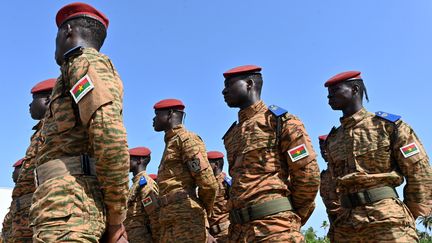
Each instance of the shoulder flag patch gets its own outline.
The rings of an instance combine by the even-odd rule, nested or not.
[[[141,187],[147,185],[147,181],[145,177],[143,176],[141,176],[139,182],[139,184]]]
[[[271,105],[267,108],[277,117],[279,117],[285,114],[286,112],[287,114],[287,110],[284,109],[275,105]]]
[[[394,122],[398,121],[401,117],[401,116],[388,113],[380,111],[376,112],[375,115],[379,117],[394,123]]]
[[[70,91],[70,92],[76,103],[78,103],[87,93],[91,91],[94,87],[93,83],[90,77],[87,74],[82,78],[74,85]]]
[[[411,156],[419,153],[420,151],[416,143],[413,143],[409,144],[400,148],[401,151],[404,157],[407,158]]]
[[[230,177],[226,176],[225,175],[224,180],[227,184],[229,186],[231,186],[232,182],[232,179]]]
[[[309,153],[305,145],[306,144],[302,144],[292,149],[288,150],[288,154],[292,161],[293,162],[295,162],[299,160],[308,156],[309,156]]]
[[[144,206],[145,207],[149,206],[153,202],[151,197],[149,196],[148,196],[142,200],[142,202]]]

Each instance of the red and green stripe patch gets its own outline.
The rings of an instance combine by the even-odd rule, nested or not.
[[[142,200],[142,202],[144,206],[145,207],[146,207],[152,203],[153,202],[150,196],[147,197]]]
[[[418,146],[417,147],[416,143],[413,143],[409,144],[400,148],[401,151],[404,157],[407,158],[420,152]]]
[[[305,145],[306,144],[302,144],[292,149],[288,150],[288,154],[293,162],[295,162],[299,160],[308,156],[309,156],[308,150],[307,149]]]
[[[86,75],[78,81],[72,88],[70,91],[70,92],[76,103],[77,103],[90,91],[94,88],[93,82],[92,81],[88,75]]]

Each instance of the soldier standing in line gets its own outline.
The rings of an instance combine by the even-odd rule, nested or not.
[[[208,159],[213,171],[215,177],[218,183],[218,191],[216,195],[216,198],[213,209],[213,214],[208,217],[209,224],[210,226],[209,230],[211,235],[219,242],[223,243],[228,241],[228,229],[230,224],[229,217],[229,212],[227,206],[228,199],[229,195],[229,191],[231,184],[231,180],[223,171],[222,173],[224,162],[224,156],[221,152],[217,151],[208,151],[207,154]]]
[[[335,220],[337,211],[333,211],[329,209],[338,207],[339,203],[337,194],[333,191],[335,186],[334,184],[334,180],[332,180],[331,175],[328,169],[326,169],[321,172],[320,176],[321,180],[320,185],[320,195],[323,202],[326,207],[329,220],[330,226],[327,236],[331,242],[334,242],[333,237],[333,221]],[[318,137],[319,141],[320,151],[321,155],[325,162],[328,162],[327,155],[325,148],[325,142],[328,135],[323,135]]]
[[[254,65],[247,65],[234,68],[224,73],[225,81],[225,87],[222,92],[226,103],[230,107],[240,108],[238,116],[239,121],[234,123],[223,137],[229,164],[229,171],[232,178],[232,185],[229,199],[231,224],[229,231],[230,242],[303,242],[304,238],[299,229],[308,219],[315,207],[314,201],[319,188],[319,170],[316,160],[316,155],[312,147],[311,141],[302,122],[296,117],[283,109],[276,106],[267,107],[260,98],[263,80],[260,72],[262,68]]]
[[[159,166],[157,183],[159,187],[160,217],[161,234],[160,241],[164,243],[173,242],[199,242],[214,241],[213,237],[209,234],[208,229],[209,225],[207,219],[207,215],[211,215],[217,190],[217,183],[207,158],[206,150],[204,143],[199,136],[187,130],[182,123],[185,105],[180,100],[172,99],[166,99],[154,104],[155,114],[153,121],[154,130],[158,132],[165,131],[165,149]]]
[[[12,224],[13,217],[16,211],[16,200],[17,199],[12,196],[11,206],[10,204],[9,210],[5,216],[2,225],[2,232],[1,230],[3,242],[7,243],[12,242],[11,238]],[[15,187],[18,179],[24,158],[22,158],[13,164],[14,170],[12,174],[12,178],[15,185]]]
[[[56,22],[58,27],[55,57],[57,64],[61,66],[61,74],[53,90],[48,110],[45,116],[42,131],[43,142],[38,152],[35,176],[37,188],[33,196],[30,212],[31,224],[34,230],[33,242],[56,242],[65,241],[88,242],[98,242],[105,232],[105,242],[125,242],[127,238],[123,224],[127,211],[129,159],[126,134],[122,118],[123,100],[123,83],[109,58],[99,52],[104,42],[109,21],[105,15],[90,5],[83,3],[72,3],[61,8],[56,15]]]
[[[38,124],[33,127],[34,133],[31,137],[29,146],[26,152],[20,174],[12,193],[12,197],[16,198],[16,211],[13,215],[12,221],[11,242],[32,242],[33,231],[29,224],[29,211],[31,204],[31,200],[35,189],[34,179],[35,157],[42,142],[40,133],[43,125],[43,118],[48,107],[51,93],[57,79],[49,79],[36,84],[31,90],[33,99],[30,105],[30,111],[31,117],[35,120],[39,120]]]
[[[337,199],[327,211],[335,212],[336,217],[332,223],[334,227],[334,242],[416,242],[418,239],[415,228],[415,219],[419,216],[426,216],[431,214],[432,192],[432,171],[429,163],[429,159],[419,139],[411,127],[401,120],[399,116],[383,112],[370,113],[363,106],[363,94],[368,99],[365,85],[359,71],[348,71],[336,75],[325,82],[324,86],[328,88],[328,102],[333,110],[341,110],[344,115],[340,118],[341,126],[332,129],[326,140],[326,148],[328,160],[328,167],[335,184],[331,193],[339,195]],[[406,181],[403,203],[398,197],[395,187],[402,184],[405,176]]]
[[[133,184],[129,192],[128,205],[128,213],[124,224],[127,232],[129,243],[141,242],[149,243],[152,242],[159,242],[159,207],[157,197],[158,199],[158,188],[156,182],[146,173],[146,169],[151,159],[151,151],[145,147],[137,147],[129,150],[130,158],[130,171],[133,175]]]

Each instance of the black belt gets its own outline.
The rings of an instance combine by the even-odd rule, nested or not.
[[[275,214],[280,212],[292,210],[293,208],[290,201],[287,197],[282,197],[284,198],[280,198],[265,202],[249,206],[249,207],[238,209],[234,209],[230,211],[230,219],[232,223],[242,224],[258,219],[262,218],[266,216]]]
[[[347,208],[349,209],[364,205],[373,203],[379,201],[383,199],[392,198],[398,198],[398,195],[396,191],[393,187],[385,186],[383,187],[375,188],[366,190],[361,192],[345,194],[341,195],[341,205],[343,208]]]

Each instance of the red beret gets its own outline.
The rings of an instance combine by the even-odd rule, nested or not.
[[[325,141],[327,139],[328,135],[322,135],[318,137],[320,141]]]
[[[89,17],[97,20],[102,23],[105,27],[106,28],[108,28],[109,23],[109,19],[101,12],[96,9],[92,6],[85,3],[75,2],[77,3],[72,3],[65,6],[61,8],[58,12],[56,16],[56,21],[57,27],[59,27],[68,20],[79,17]]]
[[[53,89],[56,81],[56,79],[52,78],[54,79],[48,79],[44,81],[42,81],[38,83],[31,89],[31,93],[34,94],[39,92],[50,91]]]
[[[155,174],[149,174],[149,177],[153,179],[153,180],[157,180],[157,175]]]
[[[224,154],[218,151],[211,151],[207,152],[207,155],[208,159],[220,159],[224,157]]]
[[[130,157],[131,156],[138,156],[145,157],[150,155],[151,153],[150,149],[149,149],[145,147],[135,147],[137,148],[133,148],[129,150]]]
[[[357,79],[361,79],[361,75],[360,77],[361,72],[359,71],[348,71],[337,74],[325,82],[324,86],[327,87],[346,81]]]
[[[226,78],[239,75],[241,74],[252,73],[259,73],[262,69],[261,67],[254,65],[245,65],[243,66],[239,66],[231,69],[223,73],[223,76]]]
[[[13,167],[17,167],[21,166],[24,160],[24,158],[23,158],[19,160],[13,164]]]
[[[184,110],[185,106],[181,100],[175,99],[165,99],[156,103],[153,108],[156,110],[160,109],[175,108],[179,110]]]

